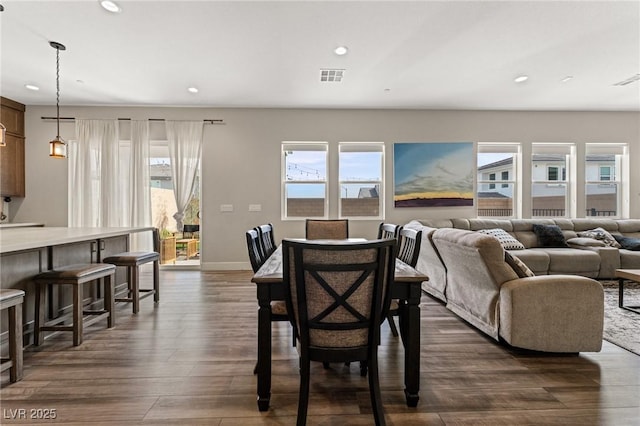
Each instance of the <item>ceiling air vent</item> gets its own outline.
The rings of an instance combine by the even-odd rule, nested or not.
[[[345,70],[343,69],[320,69],[320,82],[341,82],[343,78]]]
[[[636,75],[630,77],[622,81],[612,84],[615,86],[624,86],[640,80],[640,74],[636,74]]]

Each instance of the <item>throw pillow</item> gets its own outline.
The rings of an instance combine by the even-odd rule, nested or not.
[[[609,232],[602,228],[600,227],[594,229],[577,233],[578,236],[581,237],[591,238],[603,241],[607,246],[619,248],[621,247],[614,237]]]
[[[613,236],[617,242],[621,245],[621,248],[633,251],[640,251],[640,238],[627,237],[620,235],[614,235]]]
[[[506,231],[497,227],[496,229],[487,229],[479,230],[478,232],[493,236],[497,239],[505,250],[524,250],[525,246],[515,238]]]
[[[533,232],[537,235],[539,244],[542,247],[568,247],[563,234],[559,226],[555,225],[549,225],[533,224]]]
[[[505,260],[518,276],[519,278],[532,277],[536,275],[527,267],[527,265],[518,258],[513,256],[509,252],[505,252]]]
[[[603,241],[591,238],[583,237],[576,237],[567,240],[566,242],[571,246],[584,246],[599,247],[603,247],[607,245]]]

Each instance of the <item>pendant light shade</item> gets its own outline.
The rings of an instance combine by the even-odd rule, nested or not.
[[[49,44],[56,49],[56,111],[57,133],[55,138],[49,142],[50,149],[49,156],[56,158],[66,158],[66,143],[60,136],[60,123],[59,102],[60,88],[59,77],[60,73],[59,60],[59,54],[60,50],[66,50],[66,48],[63,44],[52,41]]]

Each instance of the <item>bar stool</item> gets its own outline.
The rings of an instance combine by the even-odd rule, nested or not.
[[[36,308],[34,337],[34,345],[39,346],[43,340],[43,331],[73,331],[73,345],[78,347],[82,342],[83,327],[90,325],[105,318],[107,319],[107,327],[111,328],[115,325],[114,306],[114,277],[116,268],[113,264],[97,263],[93,264],[78,264],[61,267],[38,274],[34,279],[36,286]],[[73,285],[73,310],[72,315],[73,325],[55,325],[67,319],[66,315],[53,319],[45,323],[45,311],[48,288],[48,284],[57,285]],[[83,310],[83,284],[95,280],[99,282],[103,279],[104,287],[104,310]],[[85,321],[84,315],[93,316]]]
[[[8,309],[9,323],[8,333],[9,335],[9,358],[1,361],[0,371],[4,371],[10,368],[10,382],[15,382],[20,381],[23,377],[23,340],[22,308],[25,292],[18,289],[0,289],[0,310]]]
[[[135,315],[139,312],[140,300],[153,295],[155,304],[159,302],[159,265],[160,257],[159,248],[160,244],[159,237],[159,232],[156,227],[153,231],[154,252],[124,252],[107,257],[101,261],[114,265],[127,268],[127,275],[128,297],[124,298],[116,298],[115,302],[125,302],[132,303],[132,310]],[[139,266],[153,261],[153,289],[139,289]]]

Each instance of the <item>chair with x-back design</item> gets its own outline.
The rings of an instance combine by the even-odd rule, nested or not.
[[[318,242],[283,240],[283,277],[285,285],[285,298],[298,341],[300,357],[300,383],[297,426],[305,425],[309,397],[310,375],[310,361],[337,363],[359,361],[367,364],[371,403],[376,425],[385,425],[378,376],[377,349],[380,341],[380,326],[390,302],[389,288],[393,278],[395,263],[395,240],[388,239],[363,242]]]

